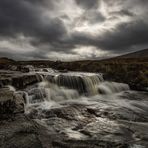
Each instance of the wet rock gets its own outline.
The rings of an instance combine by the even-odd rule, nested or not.
[[[3,148],[42,148],[42,145],[40,141],[39,140],[37,132],[37,127],[35,123],[29,119],[22,115],[20,116],[16,116],[10,121],[4,121],[6,120],[0,121],[0,147]]]
[[[10,65],[9,64],[8,69],[13,71],[17,71],[17,66],[15,65]]]
[[[3,78],[1,79],[0,80],[0,88],[4,87],[6,85],[11,85],[11,78]]]
[[[27,73],[31,70],[28,69],[30,68],[25,66],[20,65],[18,66],[17,67],[17,71],[24,72],[22,73]]]
[[[34,74],[35,75],[25,75],[18,77],[16,77],[12,78],[12,86],[13,86],[20,89],[24,88],[28,85],[35,83],[39,82],[38,81],[38,77]]]
[[[44,72],[48,72],[48,69],[43,68],[45,69],[41,70]]]
[[[3,86],[3,84],[1,80],[0,82],[0,88],[4,87]]]
[[[13,92],[8,90],[9,89],[1,89],[0,92],[0,114],[8,114],[13,112],[13,108],[15,107],[15,103],[13,97]]]
[[[18,113],[24,113],[24,109],[25,103],[23,102],[25,102],[23,97],[19,94],[18,93],[14,93],[13,98],[13,99],[15,103],[15,108],[14,112],[15,114]]]
[[[56,147],[61,148],[59,147],[68,148],[70,147],[75,148],[129,148],[128,144],[118,143],[111,142],[100,140],[66,140],[62,142],[60,141],[53,141],[53,146]]]
[[[0,87],[6,86],[7,85],[11,85],[18,89],[22,89],[29,85],[42,81],[42,77],[40,75],[36,74],[22,74],[21,72],[7,71],[9,72],[4,71],[0,71]]]
[[[13,114],[20,113],[24,112],[24,101],[23,97],[19,94],[15,93],[7,88],[2,88],[4,89],[0,89],[0,113],[1,117],[5,117],[6,114]]]
[[[77,105],[73,104],[73,105],[65,107],[57,108],[49,110],[42,110],[40,113],[41,116],[45,116],[43,117],[46,118],[56,117],[68,120],[73,120],[87,122],[87,123],[93,120],[94,117],[95,119],[95,115],[93,109],[88,109],[87,106],[82,105],[78,105],[77,103]],[[35,115],[34,118],[36,118]],[[31,112],[30,114],[32,114]]]
[[[47,127],[48,131],[54,135],[52,141],[52,147],[69,147],[80,148],[78,147],[92,148],[96,147],[97,148],[130,148],[139,146],[140,147],[147,147],[148,145],[147,141],[148,137],[147,133],[148,131],[147,124],[147,120],[143,121],[143,116],[148,116],[143,112],[139,115],[135,112],[126,108],[122,108],[116,107],[114,103],[114,108],[107,108],[101,109],[102,105],[93,107],[92,105],[80,104],[75,104],[73,103],[62,107],[50,109],[48,110],[39,108],[35,111],[36,107],[30,114],[30,117],[36,120]],[[136,117],[138,120],[133,119],[133,115],[137,115]],[[55,139],[58,135],[60,139]],[[111,105],[111,101],[109,104]]]
[[[98,117],[97,108],[91,108],[90,106],[78,104],[70,104],[70,105],[58,108],[55,108],[47,110],[42,110],[40,109],[32,111],[27,117],[22,114],[18,116],[15,116],[11,122],[5,121],[0,121],[0,147],[5,148],[17,147],[26,148],[53,148],[65,148],[63,147],[70,148],[131,148],[135,146],[147,147],[147,141],[148,137],[147,132],[148,126],[147,128],[147,123],[133,122],[124,120],[112,119],[107,118],[108,114],[106,112],[104,117]]]

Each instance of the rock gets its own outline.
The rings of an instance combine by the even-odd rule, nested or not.
[[[29,68],[30,67],[27,67],[19,65],[18,67],[17,65],[17,71],[20,71],[24,73],[28,73],[30,71]]]
[[[48,72],[48,69],[43,68],[45,69],[41,70],[44,72]]]
[[[0,79],[0,88],[1,88],[6,85],[11,85],[11,79],[9,78],[4,78]]]
[[[24,112],[24,101],[23,97],[19,94],[17,94],[13,91],[12,91],[7,88],[4,88],[0,89],[0,111],[1,117],[5,115],[6,114],[13,114],[20,113]]]
[[[17,71],[17,66],[15,65],[10,65],[9,64],[8,69],[13,71]]]
[[[17,77],[13,77],[12,80],[12,86],[13,86],[20,89],[24,88],[28,85],[33,84],[38,82],[39,80],[37,76],[38,75],[32,74],[28,75],[24,75]]]
[[[0,92],[0,114],[8,114],[13,112],[13,108],[15,107],[15,103],[13,99],[13,92],[8,90],[9,89],[1,89]]]
[[[23,114],[18,114],[14,117],[11,116],[12,120],[11,121],[5,120],[0,120],[0,147],[3,148],[14,148],[12,147],[19,148],[60,148],[64,147],[68,148],[72,147],[73,148],[80,148],[78,147],[87,148],[128,148],[140,146],[143,147],[148,147],[147,140],[148,137],[147,132],[148,127],[147,123],[134,122],[128,121],[112,120],[105,117],[98,117],[97,110],[90,107],[91,106],[76,104],[71,104],[71,105],[63,107],[40,111],[39,110],[35,110],[30,114],[34,114],[34,116],[27,116]],[[109,115],[105,113],[105,116]]]
[[[4,87],[3,86],[3,84],[1,80],[0,82],[0,88]]]
[[[87,106],[77,104],[73,104],[73,105],[65,107],[58,108],[54,108],[50,110],[45,110],[39,111],[39,115],[44,117],[45,118],[57,117],[63,119],[70,121],[74,121],[73,120],[81,122],[86,123],[93,121],[93,120],[95,117],[96,116],[92,110],[94,110],[86,107]],[[31,113],[30,111],[30,115],[32,118],[37,118],[38,116],[36,117],[36,114],[34,114],[33,115],[34,111],[33,109]],[[37,109],[35,112],[37,113]],[[91,113],[90,111],[91,109]]]
[[[24,104],[25,106],[24,101],[25,103],[24,99],[20,94],[14,93],[13,97],[14,103],[15,101],[15,106],[14,113],[24,113]]]
[[[41,81],[42,79],[42,78],[39,74],[31,73],[24,73],[16,71],[10,71],[0,70],[0,87],[8,85],[11,85],[18,89],[22,89],[26,87],[28,85],[30,85]]]
[[[0,147],[3,148],[42,148],[42,145],[38,137],[38,128],[36,124],[31,120],[27,118],[23,115],[19,115],[21,116],[16,116],[10,121],[0,121]],[[11,116],[10,118],[12,118]]]

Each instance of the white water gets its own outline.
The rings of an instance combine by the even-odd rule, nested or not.
[[[121,120],[125,118],[128,121],[137,121],[140,115],[147,116],[147,112],[148,104],[147,100],[145,99],[147,95],[142,94],[130,90],[128,85],[121,83],[104,81],[102,74],[92,73],[86,73],[74,72],[62,73],[49,69],[51,70],[46,70],[37,72],[37,76],[43,81],[37,84],[26,89],[24,95],[26,99],[26,109],[25,107],[26,114],[28,114],[40,124],[44,125],[47,129],[51,128],[53,130],[54,127],[60,131],[65,133],[69,139],[86,139],[90,137],[78,131],[73,130],[73,124],[75,124],[75,121],[71,123],[60,118],[55,117],[49,117],[52,110],[57,109],[61,109],[65,107],[69,107],[63,114],[69,114],[68,110],[71,110],[70,115],[74,116],[75,120],[80,121],[84,119],[83,112],[72,107],[74,105],[79,105],[90,107],[96,110],[100,116],[96,116],[95,120],[83,127],[84,131],[89,131],[89,133],[96,135],[100,133],[118,133],[122,129],[120,124],[116,120],[112,120],[106,117],[108,116],[115,117],[121,117]],[[140,145],[135,145],[137,144],[131,146],[131,148],[144,148]],[[103,116],[104,112],[109,115]],[[45,115],[47,111],[47,116]]]
[[[104,81],[103,78],[102,74],[92,73],[84,73],[76,72],[62,73],[54,72],[54,71],[50,69],[49,72],[38,73],[38,76],[42,78],[42,82],[40,82],[36,85],[30,88],[27,88],[25,94],[27,104],[26,107],[30,110],[32,106],[38,107],[43,109],[48,108],[48,109],[61,106],[62,103],[70,102],[87,103],[91,104],[94,101],[89,101],[98,98],[103,98],[109,96],[114,95],[123,91],[129,90],[129,86],[126,84],[111,82]]]
[[[129,90],[129,86],[126,84],[114,82],[104,82],[100,84],[99,83],[98,88],[99,92],[103,94],[110,94],[117,93],[123,91]]]
[[[30,73],[36,74],[38,81],[36,85],[29,86],[24,90],[19,91],[15,90],[12,86],[7,86],[6,90],[8,89],[16,93],[20,93],[25,99],[25,113],[29,115],[33,119],[40,124],[46,127],[51,133],[57,132],[57,135],[61,133],[66,135],[66,138],[82,140],[82,138],[86,140],[92,138],[96,139],[101,137],[108,140],[108,138],[114,140],[118,140],[118,136],[121,137],[121,141],[125,138],[130,131],[136,131],[131,136],[132,142],[135,138],[135,141],[139,140],[146,137],[147,139],[147,132],[146,128],[148,113],[148,94],[145,92],[135,92],[130,90],[128,85],[121,83],[104,81],[102,74],[94,73],[71,72],[63,73],[50,69],[30,69]],[[130,145],[130,148],[143,148],[145,147],[137,143]],[[83,128],[80,125],[84,122]],[[88,116],[90,112],[91,116]],[[71,119],[69,121],[67,117]],[[91,138],[89,134],[93,136]]]

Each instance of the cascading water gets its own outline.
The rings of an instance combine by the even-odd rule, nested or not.
[[[125,91],[130,89],[128,85],[127,84],[112,82],[104,82],[98,85],[98,89],[99,93],[104,94],[111,94],[121,92],[121,91]]]
[[[130,139],[133,143],[133,138],[137,143],[137,138],[144,135],[146,140],[147,136],[147,132],[145,132],[146,126],[146,121],[148,121],[148,115],[147,111],[148,107],[147,94],[139,92],[129,90],[129,86],[126,84],[114,82],[105,81],[102,74],[96,73],[74,72],[60,72],[47,68],[42,69],[40,68],[37,69],[30,67],[30,73],[26,73],[25,75],[29,75],[31,74],[36,76],[38,83],[28,86],[23,90],[15,90],[13,87],[9,86],[6,88],[15,93],[19,93],[25,100],[25,112],[27,116],[43,126],[47,129],[48,133],[54,136],[56,135],[66,139],[67,140],[73,140],[77,139],[86,141],[95,139],[107,142],[116,140],[117,142],[122,143],[131,137]],[[138,136],[135,134],[140,133]]]
[[[97,86],[98,85],[103,81],[103,79],[102,74],[98,74],[84,73],[69,73],[63,74],[59,73],[61,74],[52,75],[48,75],[46,78],[47,81],[51,83],[55,84],[59,86],[63,86],[68,88],[77,90],[80,94],[90,95],[94,95],[98,93]]]
[[[56,72],[53,70],[49,69],[50,72],[40,70],[37,74],[37,75],[42,82],[40,82],[36,85],[31,88],[27,88],[25,94],[27,102],[27,108],[29,105],[29,109],[32,106],[42,106],[43,108],[48,106],[52,107],[53,105],[56,106],[60,104],[61,102],[65,101],[74,100],[76,101],[85,100],[84,98],[88,97],[88,98],[96,95],[100,95],[104,94],[104,95],[117,93],[122,91],[129,90],[129,88],[127,84],[118,83],[112,82],[108,82],[104,81],[103,76],[102,74],[96,73],[92,73],[72,72],[64,73]]]

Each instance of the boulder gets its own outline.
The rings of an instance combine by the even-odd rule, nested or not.
[[[1,89],[0,90],[0,114],[2,115],[9,114],[13,114],[20,113],[24,112],[24,101],[23,97],[19,94],[15,93],[15,92],[10,90],[7,88],[3,88]]]

